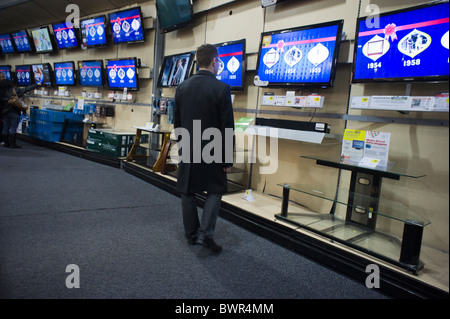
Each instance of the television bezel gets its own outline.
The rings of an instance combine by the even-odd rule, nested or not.
[[[43,27],[34,28],[30,31],[33,42],[33,44],[35,48],[35,52],[38,54],[52,53],[56,51],[57,47],[57,45],[54,40],[52,33],[51,34],[49,26],[41,26]],[[50,50],[39,51],[34,42],[35,39],[34,38],[33,31],[40,30],[42,29],[46,29],[48,33],[51,45],[52,45],[52,49]]]
[[[189,20],[182,21],[178,23],[169,25],[170,26],[165,27],[161,27],[160,9],[159,11],[158,8],[158,1],[161,1],[159,0],[155,0],[155,5],[157,14],[158,22],[160,33],[166,33],[174,31],[185,27],[194,23],[195,19],[194,18],[193,5],[192,0],[185,0],[188,2],[190,10],[190,16]],[[166,0],[161,0],[164,1]]]
[[[107,59],[105,63],[106,75],[106,77],[108,88],[116,91],[119,90],[123,90],[126,88],[124,87],[114,87],[110,86],[109,76],[108,67],[108,63],[111,61],[115,61],[134,60],[135,65],[136,87],[126,87],[128,92],[129,91],[139,91],[140,88],[139,83],[139,79],[137,62],[137,58],[135,57],[127,57],[123,58],[119,58]]]
[[[134,7],[108,13],[108,19],[109,29],[112,35],[112,40],[114,45],[127,44],[132,44],[145,43],[146,40],[145,33],[143,18],[141,7],[142,6],[136,6]],[[116,37],[114,36],[113,25],[111,22],[111,15],[114,14],[118,14],[124,12],[135,10],[135,9],[139,10],[139,14],[141,22],[142,35],[142,39],[140,40],[130,40],[132,41],[126,40],[118,42],[116,41]]]
[[[49,70],[50,84],[46,84],[42,83],[42,86],[45,87],[50,87],[54,86],[54,79],[52,67],[51,63],[32,63],[34,64],[30,64],[31,68],[32,77],[32,81],[31,84],[36,84],[36,79],[35,81],[33,66],[38,65],[47,65],[49,66]]]
[[[77,72],[76,70],[74,61],[64,61],[62,62],[54,62],[53,65],[54,78],[54,82],[56,86],[76,86],[77,82],[77,78],[76,76]],[[73,76],[73,84],[60,84],[57,82],[56,69],[56,65],[59,64],[64,64],[66,63],[70,63],[72,64]]]
[[[5,55],[10,54],[17,53],[17,52],[15,48],[14,41],[13,41],[11,33],[7,32],[9,33],[1,33],[0,36],[2,35],[6,35],[9,36],[12,46],[12,51],[10,52],[4,52],[2,47],[0,45],[0,53]]]
[[[14,77],[13,78],[12,66],[10,65],[0,65],[0,69],[2,67],[9,67],[10,79],[10,81],[13,81]],[[6,79],[6,76],[5,77]]]
[[[32,65],[30,64],[23,64],[19,65],[15,65],[15,77],[14,75],[16,85],[21,86],[28,86],[34,84],[33,81],[33,74]],[[29,84],[24,84],[26,85],[20,84],[18,83],[17,72],[17,67],[29,67],[30,69],[30,79]]]
[[[80,36],[80,45],[85,45],[87,49],[94,48],[103,48],[108,46],[109,42],[110,31],[109,22],[107,17],[104,13],[103,15],[98,15],[93,17],[80,19],[80,32],[79,30]],[[103,44],[94,44],[88,45],[86,40],[86,44],[84,44],[83,40],[85,39],[83,35],[83,30],[82,25],[84,21],[87,21],[92,19],[96,19],[98,18],[103,18],[104,20],[104,25],[105,35],[104,33],[105,39],[105,43]]]
[[[243,52],[242,57],[242,63],[241,68],[242,66],[241,85],[239,86],[230,86],[231,90],[234,91],[240,91],[244,90],[245,85],[246,67],[247,60],[246,57],[246,40],[244,37],[244,39],[222,42],[223,43],[214,44],[214,46],[218,48],[237,44],[242,44],[243,49],[242,52]]]
[[[358,44],[359,36],[358,38],[360,22],[367,19],[367,17],[358,17],[356,24],[356,28],[354,50],[353,55],[352,76],[351,83],[357,84],[358,83],[399,83],[430,82],[442,82],[449,81],[449,76],[429,76],[407,77],[385,78],[379,78],[355,79],[356,59],[357,58]],[[391,11],[379,14],[380,17],[402,13],[409,12],[416,10],[425,8],[444,4],[450,1],[437,1],[429,3]]]
[[[15,41],[12,41],[15,49],[16,53],[31,53],[35,52],[34,43],[33,39],[32,38],[27,29],[21,29],[10,33],[11,38],[14,39],[13,33],[14,34],[22,31],[25,32],[27,40],[29,44],[30,50],[24,51],[19,51]]]
[[[258,75],[259,65],[262,59],[261,55],[262,49],[262,45],[264,37],[269,35],[273,35],[307,30],[321,28],[331,26],[337,26],[336,39],[334,44],[335,48],[333,56],[332,61],[329,80],[328,82],[269,82],[267,86],[262,86],[260,87],[280,88],[293,87],[291,88],[300,87],[311,87],[324,88],[333,87],[336,74],[337,65],[342,34],[344,21],[343,19],[308,25],[296,27],[263,32],[260,39],[258,51],[256,70],[256,75]]]
[[[102,88],[106,87],[106,83],[108,82],[109,83],[107,78],[105,78],[105,70],[103,62],[104,61],[99,59],[97,60],[81,60],[77,62],[78,66],[78,70],[77,75],[78,73],[78,83],[80,86],[87,87],[93,87]],[[91,62],[100,62],[101,66],[101,73],[102,85],[90,85],[82,84],[81,82],[81,78],[82,78],[80,73],[82,68],[80,65],[82,63],[88,63]]]
[[[177,85],[162,85],[161,81],[162,79],[164,67],[168,60],[174,57],[186,55],[190,55],[189,61],[184,79],[183,80],[180,84],[183,82],[189,77],[192,71],[192,68],[195,57],[195,51],[189,51],[181,53],[180,53],[164,56],[162,61],[160,70],[157,83],[157,87],[160,88],[164,88],[177,87],[179,84]]]
[[[55,42],[58,49],[59,50],[64,50],[68,49],[69,50],[77,48],[79,48],[81,44],[79,33],[79,29],[77,28],[70,22],[72,24],[72,28],[74,33],[77,44],[78,45],[67,47],[63,47],[61,48],[58,43],[58,39],[56,38],[55,29],[55,25],[65,24],[67,27],[67,22],[65,21],[60,22],[52,23],[52,28]]]

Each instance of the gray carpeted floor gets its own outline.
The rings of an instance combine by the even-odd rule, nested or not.
[[[335,299],[382,299],[387,298],[375,289],[369,289],[365,286],[224,220],[219,218],[216,230],[216,241],[225,247],[220,254],[214,254],[200,246],[188,246],[184,239],[179,198],[160,189],[121,170],[21,141],[22,149],[10,149],[0,146],[0,298],[43,298],[82,299],[86,298],[163,299]],[[79,266],[80,288],[66,288],[66,278],[73,275],[65,270],[70,263]]]

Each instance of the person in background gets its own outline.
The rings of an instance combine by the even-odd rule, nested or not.
[[[222,196],[227,190],[227,178],[226,174],[230,171],[233,164],[233,154],[225,154],[225,149],[233,150],[234,146],[226,148],[225,130],[231,130],[234,137],[234,121],[230,86],[216,79],[220,64],[217,48],[209,44],[204,44],[198,48],[197,53],[198,72],[180,84],[176,89],[174,108],[174,121],[175,135],[180,127],[189,133],[190,154],[184,154],[183,147],[179,148],[180,156],[177,183],[177,188],[181,195],[182,212],[185,236],[189,244],[200,244],[216,252],[221,251],[222,247],[216,243],[213,238]],[[203,150],[210,141],[201,139],[204,131],[210,129],[220,129],[222,146],[221,161],[207,161],[202,157],[200,161],[194,161],[194,156],[203,155]],[[207,192],[201,220],[199,220],[195,195]],[[194,134],[196,126],[200,122],[201,134]]]

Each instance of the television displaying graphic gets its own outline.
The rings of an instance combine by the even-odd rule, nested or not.
[[[179,29],[188,25],[194,22],[193,6],[191,0],[157,0],[155,1],[160,31],[161,33],[165,33]]]
[[[176,86],[180,84],[189,77],[194,59],[195,55],[195,52],[185,52],[187,53],[182,53],[164,57],[158,79],[157,87],[172,87]]]
[[[32,72],[31,65],[16,65],[15,67],[16,77],[16,81],[18,86],[28,86],[32,84]]]
[[[9,33],[5,33],[7,34],[0,34],[0,45],[1,53],[5,54],[9,53],[13,53],[15,52],[14,47],[12,42],[11,37]]]
[[[104,75],[103,66],[103,60],[93,60],[91,61],[78,61],[79,84],[83,86],[102,87],[104,86],[103,81],[103,73]]]
[[[102,47],[107,45],[106,30],[106,17],[104,16],[95,17],[86,19],[80,21],[80,25],[82,38],[83,43],[89,48],[96,47]]]
[[[63,49],[74,48],[78,47],[78,42],[75,29],[71,22],[65,22],[61,23],[53,24],[53,32],[56,39],[56,43],[59,49],[61,50]]]
[[[55,61],[54,65],[55,81],[56,85],[61,86],[71,86],[75,85],[75,71],[74,62],[66,62],[56,63]]]
[[[41,85],[46,86],[52,86],[52,69],[50,63],[46,63],[42,64],[35,64],[31,65],[32,73],[32,84],[37,83],[41,83]]]
[[[135,8],[129,9],[117,12],[111,13],[109,15],[110,24],[113,36],[114,43],[135,43],[144,42],[144,33],[143,31],[141,10],[139,6]]]
[[[20,53],[25,52],[32,52],[33,48],[32,47],[31,41],[26,30],[22,30],[15,32],[11,33],[12,40],[16,50],[16,52]]]
[[[257,75],[255,78],[255,85],[262,86],[284,87],[285,86],[308,86],[327,87],[332,86],[334,81],[341,37],[343,24],[343,20],[339,20],[325,23],[295,28],[262,33],[257,63]]]
[[[5,75],[5,79],[12,81],[10,80],[12,80],[11,73],[11,66],[9,65],[0,65],[0,73],[3,73]]]
[[[49,28],[47,27],[42,27],[42,28],[31,30],[31,33],[36,50],[37,53],[46,53],[53,52],[54,50],[50,34]]]
[[[357,24],[352,83],[383,82],[401,82],[448,81],[449,77],[449,2],[434,3],[385,13],[379,15],[379,24],[375,25],[373,21],[367,21],[367,18],[359,18]]]
[[[241,40],[221,43],[215,45],[218,50],[220,62],[220,67],[216,78],[226,83],[230,86],[232,90],[242,90],[244,86],[245,66],[245,49],[246,43],[245,38]]]
[[[136,58],[124,58],[122,59],[115,59],[107,60],[107,73],[109,88],[114,89],[121,89],[126,88],[132,90],[139,90],[138,82],[138,78],[136,66]]]

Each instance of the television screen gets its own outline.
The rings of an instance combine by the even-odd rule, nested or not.
[[[84,86],[103,87],[103,60],[93,60],[91,61],[78,61],[78,68],[80,85]]]
[[[107,74],[108,78],[109,88],[114,89],[121,89],[126,88],[132,90],[139,90],[138,82],[138,78],[136,66],[136,58],[124,58],[122,59],[115,59],[107,60]]]
[[[50,63],[45,63],[43,64],[35,64],[31,65],[32,71],[32,84],[36,83],[40,83],[44,86],[52,86],[52,69]]]
[[[22,30],[15,32],[11,33],[12,38],[17,52],[19,53],[24,52],[32,52],[32,45],[30,39],[26,30]]]
[[[327,87],[333,85],[343,24],[343,20],[339,20],[325,23],[295,28],[262,33],[257,62],[257,75],[255,78],[255,85],[280,87],[287,86],[310,86]]]
[[[182,83],[185,79],[189,77],[195,55],[195,52],[185,52],[187,53],[182,53],[164,57],[158,79],[157,87],[171,87],[176,86]]]
[[[193,23],[194,20],[192,0],[156,0],[156,6],[158,21],[161,33],[165,33],[179,29]]]
[[[144,42],[144,34],[142,24],[141,11],[139,6],[135,8],[129,9],[117,12],[111,13],[109,15],[110,24],[113,36],[114,43],[127,43]]]
[[[55,81],[56,85],[61,86],[71,86],[75,85],[75,71],[74,62],[55,62],[54,65]]]
[[[218,48],[220,62],[220,66],[217,78],[218,79],[226,83],[230,86],[232,90],[239,90],[243,89],[244,85],[245,67],[245,48],[246,42],[244,38],[242,40],[227,42],[214,45]]]
[[[12,80],[11,73],[11,66],[9,65],[0,65],[0,73],[2,73],[4,74],[6,79],[11,81]]]
[[[59,49],[75,48],[78,47],[78,42],[75,29],[71,22],[65,22],[61,23],[53,24],[53,32],[56,39],[56,43]]]
[[[15,52],[14,47],[12,42],[11,37],[9,33],[5,33],[7,34],[0,34],[0,45],[1,53],[5,54],[9,53],[13,53]]]
[[[15,69],[17,85],[20,86],[28,86],[32,84],[32,75],[31,66],[29,65],[16,65]]]
[[[106,17],[104,16],[92,17],[94,18],[85,19],[80,21],[80,25],[82,38],[83,43],[88,47],[99,47],[106,46],[107,42],[106,33]]]
[[[449,80],[449,5],[448,1],[419,6],[391,12],[380,14],[378,26],[364,18],[359,18],[357,24],[352,83],[375,82],[428,81]]]
[[[54,48],[52,42],[49,29],[48,27],[42,27],[42,28],[31,30],[31,33],[36,50],[37,53],[46,53],[53,52]]]

